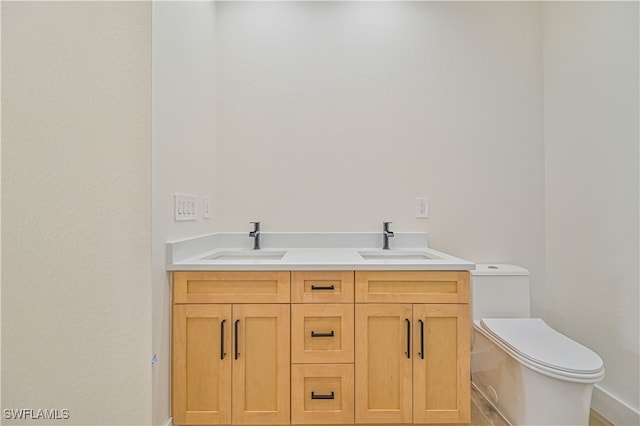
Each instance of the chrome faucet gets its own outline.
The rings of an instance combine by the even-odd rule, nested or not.
[[[394,233],[393,232],[389,230],[389,224],[393,223],[391,222],[383,222],[383,245],[382,249],[387,250],[389,249],[389,238],[394,237]]]
[[[249,222],[254,225],[254,230],[250,232],[249,231],[249,236],[253,238],[254,238],[254,245],[252,249],[257,250],[261,248],[260,243],[260,222]]]

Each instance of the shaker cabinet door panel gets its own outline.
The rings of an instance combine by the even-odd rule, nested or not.
[[[184,425],[219,424],[230,424],[231,417],[231,305],[174,305],[173,318],[172,409],[175,423]]]
[[[415,423],[465,423],[470,421],[470,370],[469,366],[470,322],[468,305],[442,304],[422,304],[413,306],[414,316],[413,340],[414,344],[413,373],[413,406]]]
[[[246,305],[233,305],[233,332],[235,337],[233,351],[233,424],[288,424],[290,416],[290,305],[281,304],[265,305],[250,304]]]
[[[411,382],[412,368],[409,331],[411,326],[412,308],[411,304],[389,304],[385,305],[371,304],[357,304],[355,308],[356,340],[356,423],[411,423],[412,417]]]

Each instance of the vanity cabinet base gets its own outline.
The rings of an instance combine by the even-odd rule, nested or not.
[[[469,271],[179,271],[173,273],[172,366],[172,414],[175,425],[337,425],[462,425],[470,422],[470,364]]]

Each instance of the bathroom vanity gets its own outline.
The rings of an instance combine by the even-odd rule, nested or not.
[[[243,424],[461,424],[470,422],[470,347],[469,271],[474,264],[425,247],[398,249],[382,252],[376,249],[288,247],[256,251],[220,248],[171,263],[173,291],[172,352],[172,414],[175,425]]]

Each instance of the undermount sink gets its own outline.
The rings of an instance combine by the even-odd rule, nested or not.
[[[204,258],[208,260],[281,260],[283,256],[288,252],[284,251],[272,251],[250,250],[231,250],[229,251],[224,251],[218,252]]]
[[[416,250],[418,251],[400,250],[375,250],[373,251],[359,251],[360,256],[365,260],[388,260],[392,261],[405,260],[432,260],[439,259],[441,258],[424,251]]]

